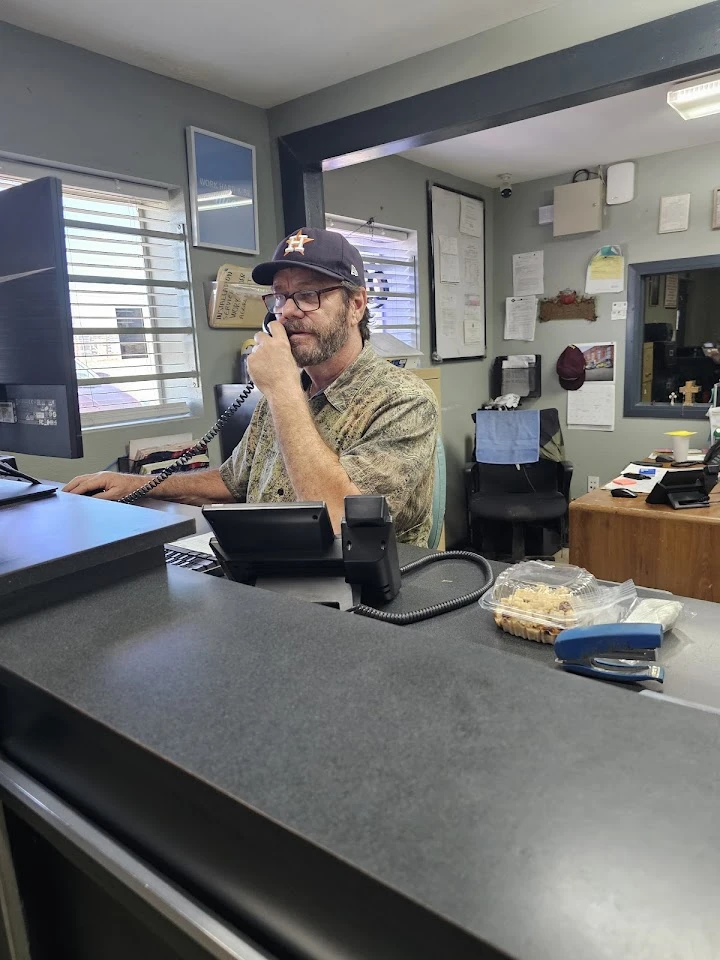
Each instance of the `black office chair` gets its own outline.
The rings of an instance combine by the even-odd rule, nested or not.
[[[223,461],[227,460],[241,440],[249,425],[253,413],[262,394],[258,388],[254,387],[250,395],[222,429],[219,436],[220,450]],[[218,418],[227,409],[247,386],[247,384],[215,384],[215,399]]]
[[[488,558],[516,562],[526,559],[551,559],[567,542],[567,522],[573,465],[565,460],[557,410],[541,410],[541,459],[534,463],[499,465],[474,462],[465,465],[465,478],[467,517],[471,548]],[[563,458],[556,459],[559,451]],[[549,453],[556,458],[547,459]]]

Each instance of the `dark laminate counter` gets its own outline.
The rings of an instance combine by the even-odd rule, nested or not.
[[[234,923],[243,923],[261,942],[318,958],[483,957],[478,937],[520,958],[715,958],[720,926],[715,900],[720,884],[720,832],[717,826],[720,721],[716,716],[636,697],[621,689],[571,676],[488,647],[499,642],[490,616],[475,609],[417,628],[394,628],[177,569],[159,569],[1,625],[2,746],[7,755]]]

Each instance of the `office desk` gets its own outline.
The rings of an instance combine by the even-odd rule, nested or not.
[[[570,562],[587,569],[600,579],[618,581],[633,579],[636,584],[667,590],[677,595],[720,602],[720,492],[711,494],[711,507],[676,510],[666,505],[648,505],[644,494],[635,499],[612,498],[609,491],[598,490],[581,497],[570,504]]]

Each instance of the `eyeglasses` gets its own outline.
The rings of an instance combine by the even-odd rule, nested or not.
[[[344,288],[343,283],[316,290],[304,290],[288,295],[280,293],[265,294],[262,298],[268,311],[275,314],[279,314],[289,299],[293,301],[295,305],[301,312],[306,313],[319,309],[321,294]]]

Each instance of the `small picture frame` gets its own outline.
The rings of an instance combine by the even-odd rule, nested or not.
[[[712,221],[712,229],[715,230],[720,229],[720,187],[713,190]]]
[[[255,146],[194,127],[187,127],[187,141],[193,246],[253,255],[259,254],[256,163]]]

